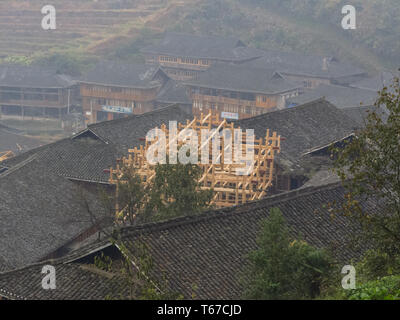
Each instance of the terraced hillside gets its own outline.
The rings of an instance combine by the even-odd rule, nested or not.
[[[353,33],[341,29],[340,25],[342,0],[317,1],[312,0],[119,0],[3,0],[0,3],[0,60],[5,60],[29,62],[58,53],[81,57],[102,56],[125,59],[140,59],[140,48],[157,39],[164,30],[168,30],[228,36],[236,36],[254,46],[265,49],[269,48],[332,55],[348,60],[371,71],[375,71],[384,67],[395,68],[400,64],[398,33],[400,26],[398,0],[382,0],[382,7],[374,0],[353,0],[359,11],[359,28]],[[57,8],[57,30],[45,31],[41,29],[41,8],[49,3]],[[79,67],[86,64],[81,62]]]
[[[175,6],[180,2],[165,0],[161,1],[147,0],[134,1],[128,0],[123,1],[113,0],[54,0],[50,1],[36,0],[20,0],[16,1],[2,0],[0,4],[0,57],[37,55],[48,52],[79,52],[94,53],[98,50],[113,44],[115,40],[120,40],[126,37],[132,38],[145,24],[162,15]],[[41,23],[43,16],[40,9],[47,4],[55,5],[57,16],[57,30],[44,31],[41,27]]]

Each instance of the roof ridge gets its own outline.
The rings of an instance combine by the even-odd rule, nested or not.
[[[225,208],[206,211],[200,214],[185,216],[158,222],[154,222],[136,226],[129,226],[121,228],[122,236],[126,233],[130,234],[143,231],[148,232],[156,230],[164,230],[173,227],[195,223],[206,220],[211,220],[220,218],[221,216],[225,217],[237,214],[241,214],[245,212],[252,211],[264,206],[269,206],[301,197],[317,192],[334,189],[341,186],[341,182],[334,182],[321,186],[312,186],[305,188],[301,188],[291,191],[270,196],[263,199]]]
[[[315,104],[319,102],[324,102],[328,103],[337,109],[341,110],[328,101],[323,97],[320,97],[306,103],[296,106],[292,108],[287,108],[274,111],[268,112],[258,115],[248,118],[237,120],[233,120],[233,122],[245,122],[254,119],[262,118],[270,114],[284,113],[287,112],[294,112],[293,110],[300,108],[300,107],[303,108],[307,107],[312,104]]]
[[[127,226],[120,229],[122,238],[136,234],[148,233],[177,227],[186,225],[195,224],[204,221],[210,221],[221,218],[225,218],[255,210],[266,206],[271,207],[280,203],[292,200],[301,197],[320,192],[337,188],[341,186],[341,182],[334,182],[320,186],[311,186],[275,195],[259,200],[226,208],[211,210],[196,215],[184,216],[157,222],[153,222],[135,226]],[[104,239],[86,245],[73,251],[67,255],[53,260],[54,261],[67,264],[78,260],[86,256],[113,245],[109,238],[105,237]],[[79,253],[77,256],[75,253]]]
[[[10,168],[6,166],[7,170],[1,174],[0,175],[0,179],[22,168],[26,165],[31,162],[37,158],[37,154],[33,154],[26,159],[20,162],[14,166]]]

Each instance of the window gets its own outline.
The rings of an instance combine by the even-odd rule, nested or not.
[[[312,81],[308,80],[307,80],[303,82],[304,87],[311,88],[312,86]]]

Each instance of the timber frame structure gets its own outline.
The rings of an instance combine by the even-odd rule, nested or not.
[[[7,151],[3,152],[0,152],[0,164],[3,160],[4,161],[15,156],[15,154],[11,151]]]
[[[202,175],[199,181],[199,189],[214,189],[214,195],[211,203],[218,207],[227,207],[261,199],[266,196],[268,188],[272,185],[274,170],[274,162],[275,152],[280,152],[280,143],[281,137],[275,132],[271,133],[267,128],[265,138],[254,139],[254,145],[249,146],[254,149],[253,158],[240,162],[225,162],[225,155],[229,152],[235,152],[233,143],[225,144],[225,138],[218,147],[219,151],[216,159],[212,152],[212,145],[210,141],[215,137],[221,138],[221,131],[225,129],[232,130],[232,138],[234,130],[239,129],[234,122],[229,122],[225,119],[220,119],[219,114],[210,113],[206,115],[202,114],[191,121],[187,120],[186,124],[179,123],[177,127],[177,134],[171,135],[165,124],[155,129],[164,131],[167,140],[166,155],[173,143],[177,143],[183,135],[190,136],[195,131],[200,138],[202,129],[207,129],[213,132],[198,145],[198,156],[203,148],[209,148],[209,157],[212,161],[207,164],[198,163],[202,170]],[[118,194],[118,184],[124,181],[123,168],[133,168],[146,184],[150,183],[155,176],[155,166],[150,164],[145,157],[149,146],[160,141],[150,142],[146,140],[145,144],[129,150],[129,155],[118,160],[116,169],[111,168],[109,182],[116,185]],[[243,155],[248,150],[247,141],[240,144]],[[237,174],[238,170],[242,170],[241,176]],[[247,134],[242,131],[242,138]],[[192,129],[189,135],[187,129]],[[119,214],[118,203],[116,209]],[[171,140],[167,139],[171,136]]]

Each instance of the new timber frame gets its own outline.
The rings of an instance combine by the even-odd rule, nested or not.
[[[235,132],[239,132],[243,137],[248,133],[242,133],[240,127],[236,127],[234,122],[229,122],[225,119],[220,119],[219,114],[210,113],[206,115],[202,114],[191,121],[188,120],[185,124],[179,123],[176,131],[173,135],[164,124],[154,130],[162,130],[166,137],[165,150],[167,154],[174,144],[182,146],[183,137],[192,136],[196,133],[199,138],[207,130],[212,133],[201,139],[201,143],[197,144],[199,156],[206,148],[208,152],[208,163],[199,160],[198,164],[202,170],[202,175],[199,181],[199,189],[213,189],[214,193],[212,203],[217,207],[226,207],[260,199],[266,196],[268,188],[272,185],[274,170],[274,162],[275,152],[280,153],[280,142],[281,138],[275,131],[271,134],[268,128],[264,138],[254,138],[254,144],[248,145],[247,140],[239,145],[242,150],[235,150],[236,144],[226,143],[225,139],[218,145],[218,155],[213,154],[214,144],[210,143],[216,138],[221,139],[221,132],[231,131],[233,137]],[[133,168],[147,186],[155,178],[155,165],[149,163],[146,156],[150,146],[160,143],[160,139],[151,142],[146,139],[145,144],[129,150],[129,155],[119,160],[115,169],[111,168],[109,182],[116,185],[118,194],[118,184],[124,183],[124,168]],[[252,157],[240,162],[230,161],[229,154],[237,152],[247,154],[248,148],[253,148]],[[120,211],[117,203],[117,213]]]
[[[15,156],[15,154],[11,151],[3,151],[5,152],[0,152],[0,164],[3,160],[4,161]]]

